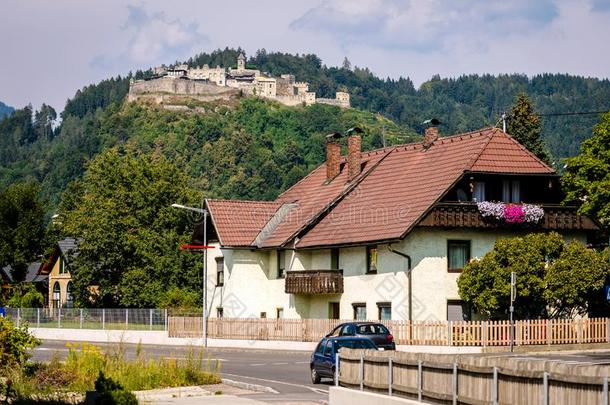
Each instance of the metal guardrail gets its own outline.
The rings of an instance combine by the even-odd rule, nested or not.
[[[29,327],[46,328],[85,329],[110,330],[146,330],[167,331],[167,309],[115,309],[81,308],[6,308],[6,316],[19,326],[26,323]]]

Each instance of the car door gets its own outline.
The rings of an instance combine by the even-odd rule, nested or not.
[[[332,340],[328,339],[325,344],[321,363],[319,371],[320,375],[328,377],[332,377],[333,373],[332,374],[332,369],[334,362],[333,344]]]
[[[323,367],[324,357],[324,351],[326,344],[327,339],[323,339],[318,345],[313,355],[313,366],[318,373],[319,374],[320,374]]]

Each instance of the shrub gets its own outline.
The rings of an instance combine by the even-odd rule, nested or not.
[[[12,294],[8,300],[7,305],[13,308],[39,308],[43,307],[44,303],[44,296],[31,284],[23,283],[18,285],[12,290]]]
[[[30,356],[28,350],[40,344],[39,340],[29,333],[26,326],[16,327],[9,319],[0,317],[0,375],[8,369],[15,368],[21,369],[26,363]]]
[[[96,398],[95,403],[97,405],[137,405],[138,401],[134,394],[128,391],[122,390],[114,390],[112,391],[104,392]]]
[[[128,391],[124,390],[122,386],[111,378],[105,377],[103,372],[101,370],[95,383],[95,389],[99,394],[95,400],[95,404],[104,405],[130,405],[139,404],[134,394]]]

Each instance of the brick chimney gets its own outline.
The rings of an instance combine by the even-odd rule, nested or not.
[[[326,136],[326,165],[327,181],[329,181],[336,177],[340,172],[341,148],[339,142],[341,134],[336,132]]]
[[[424,122],[424,125],[428,125],[425,129],[424,138],[423,144],[424,148],[428,148],[438,139],[439,135],[438,126],[440,123],[440,121],[436,119],[431,119]]]
[[[355,178],[361,173],[361,137],[360,133],[363,132],[358,128],[354,128],[353,130],[349,130],[348,133],[350,134],[348,138],[348,155],[347,159],[348,171],[348,182],[352,181]]]

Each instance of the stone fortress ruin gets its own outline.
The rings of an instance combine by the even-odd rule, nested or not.
[[[294,75],[288,74],[283,74],[279,77],[273,77],[258,70],[246,68],[246,57],[241,53],[237,59],[237,68],[226,68],[218,66],[211,68],[207,65],[191,68],[184,64],[171,67],[162,66],[154,68],[152,77],[142,80],[131,80],[129,89],[128,100],[146,99],[159,103],[170,103],[176,96],[192,98],[201,101],[226,100],[243,95],[256,96],[274,100],[289,106],[319,103],[334,105],[344,108],[350,108],[350,95],[346,92],[338,91],[335,98],[317,98],[315,92],[309,91],[309,84],[305,82],[297,82]]]

